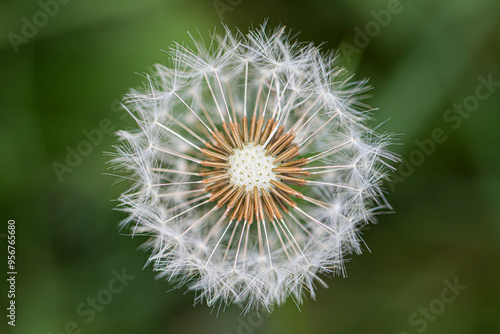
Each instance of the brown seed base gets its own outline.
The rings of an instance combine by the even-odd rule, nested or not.
[[[300,168],[308,164],[308,159],[296,159],[299,151],[298,145],[293,142],[295,134],[290,131],[284,134],[284,127],[280,126],[276,129],[277,123],[273,118],[269,119],[265,125],[263,117],[258,120],[253,116],[250,122],[250,129],[248,129],[248,120],[245,116],[240,123],[223,123],[224,132],[218,131],[210,133],[217,144],[206,143],[206,147],[200,151],[209,158],[201,164],[212,169],[203,171],[205,190],[211,194],[210,201],[215,202],[217,208],[227,207],[224,216],[229,216],[233,220],[239,221],[243,219],[250,225],[254,220],[260,221],[266,219],[273,221],[282,219],[282,212],[288,212],[289,208],[298,206],[291,197],[306,198],[302,193],[288,186],[283,182],[299,185],[305,185],[307,181],[303,178],[311,173]],[[265,154],[274,158],[273,163],[278,166],[272,170],[281,181],[271,180],[272,186],[267,189],[254,187],[252,191],[247,191],[245,186],[236,186],[231,183],[228,171],[230,166],[227,162],[236,149],[242,149],[247,143],[254,143],[254,145],[264,145]]]

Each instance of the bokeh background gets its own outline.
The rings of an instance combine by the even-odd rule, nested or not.
[[[0,170],[2,219],[0,237],[2,278],[6,276],[6,229],[8,218],[17,223],[17,325],[14,330],[6,325],[5,309],[7,304],[5,279],[0,282],[1,332],[28,333],[458,333],[500,333],[500,87],[491,87],[490,96],[479,101],[474,97],[481,78],[500,83],[500,2],[493,0],[402,0],[398,7],[393,0],[362,1],[280,0],[276,1],[226,0],[215,1],[157,0],[60,0],[57,12],[43,24],[43,5],[52,1],[1,0],[0,5]],[[237,306],[219,313],[203,305],[192,307],[193,294],[173,289],[171,284],[155,280],[150,267],[142,268],[148,256],[138,249],[143,240],[123,235],[116,226],[124,214],[112,210],[124,184],[112,186],[114,178],[107,176],[105,151],[110,151],[115,138],[107,132],[86,157],[59,180],[51,164],[64,163],[69,149],[75,149],[85,138],[83,131],[98,130],[102,119],[109,119],[115,130],[133,125],[117,107],[117,102],[129,88],[141,85],[141,74],[153,64],[168,59],[163,51],[174,41],[188,42],[187,30],[205,36],[215,27],[221,32],[221,23],[247,31],[248,26],[261,24],[268,17],[270,27],[283,23],[303,41],[326,42],[324,49],[340,48],[340,63],[355,72],[358,79],[369,77],[373,88],[371,104],[379,108],[374,124],[387,120],[380,129],[400,134],[393,149],[408,163],[397,171],[396,181],[387,185],[395,213],[381,216],[378,224],[365,230],[364,238],[371,251],[354,257],[347,263],[348,278],[327,278],[330,289],[319,288],[316,301],[309,300],[298,309],[292,300],[269,316],[241,317]],[[76,311],[107,288],[115,270],[135,277],[90,319]],[[443,311],[439,306],[445,280],[467,286]],[[447,140],[436,144],[433,152],[424,155],[415,140],[426,141],[436,129],[442,129]],[[396,8],[389,21],[376,23],[374,12]],[[465,102],[472,110],[465,118],[447,110]],[[35,33],[22,28],[35,17],[40,26]],[[426,321],[422,322],[421,308],[435,307]],[[14,52],[12,33],[24,39]],[[368,28],[370,36],[364,40],[359,34]]]

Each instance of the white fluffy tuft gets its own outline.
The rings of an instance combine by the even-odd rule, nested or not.
[[[171,66],[156,65],[152,74],[148,76],[144,91],[130,91],[125,100],[125,105],[138,124],[140,130],[119,132],[120,143],[117,147],[116,168],[127,173],[126,178],[134,180],[131,188],[120,197],[120,208],[130,214],[123,224],[135,234],[148,237],[145,246],[151,253],[149,261],[159,276],[196,290],[196,301],[214,305],[218,303],[243,303],[246,311],[258,306],[268,311],[291,296],[298,303],[302,302],[306,290],[314,299],[317,284],[326,285],[318,275],[322,273],[344,274],[344,259],[352,253],[361,254],[361,228],[374,220],[374,214],[389,207],[384,198],[381,185],[393,156],[386,148],[390,137],[377,134],[365,125],[372,110],[359,101],[368,88],[365,81],[353,82],[349,73],[337,66],[335,59],[324,55],[315,45],[293,42],[281,27],[268,34],[264,26],[246,34],[227,32],[206,43],[194,39],[191,47],[176,44],[170,50]],[[210,132],[216,127],[220,130],[222,122],[239,121],[246,115],[249,119],[255,112],[264,114],[266,118],[274,117],[286,130],[294,130],[297,135],[294,142],[300,145],[299,158],[309,158],[312,162],[304,169],[311,173],[308,184],[297,188],[305,195],[326,204],[303,200],[297,201],[298,208],[284,212],[281,220],[250,224],[222,217],[223,209],[215,211],[207,193],[200,186],[200,161],[204,159],[197,149],[211,142]],[[273,161],[259,155],[255,147],[232,159],[234,176],[248,168],[249,173],[269,172]],[[244,175],[237,181],[252,187],[252,182],[268,186],[273,174],[257,180],[258,174]],[[253,161],[266,166],[244,165]],[[253,156],[256,160],[247,161],[245,156]]]

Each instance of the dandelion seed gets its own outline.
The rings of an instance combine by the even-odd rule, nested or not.
[[[223,36],[214,36],[209,45],[195,40],[193,49],[178,44],[170,49],[172,68],[157,65],[143,92],[133,91],[127,95],[124,105],[139,125],[139,130],[119,133],[122,142],[117,147],[116,168],[128,172],[127,179],[137,180],[121,197],[121,208],[131,214],[124,223],[136,234],[149,236],[146,246],[152,253],[150,260],[159,276],[196,290],[196,302],[205,301],[208,305],[242,303],[246,311],[259,307],[269,310],[291,297],[300,304],[307,290],[314,299],[316,283],[326,285],[319,276],[323,273],[344,273],[344,255],[361,252],[360,228],[374,220],[374,214],[388,206],[382,194],[381,184],[393,155],[385,149],[389,142],[388,135],[378,135],[364,124],[371,110],[361,102],[366,82],[352,82],[349,73],[335,65],[335,58],[321,53],[314,45],[292,42],[282,27],[267,35],[265,25],[246,34],[226,32]]]

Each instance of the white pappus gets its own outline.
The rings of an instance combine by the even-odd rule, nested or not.
[[[367,88],[366,81],[356,82],[346,70],[338,66],[332,54],[325,54],[312,44],[295,42],[282,27],[268,33],[264,25],[246,34],[226,29],[223,35],[213,35],[208,44],[194,38],[191,47],[177,44],[169,49],[170,65],[155,65],[142,91],[132,90],[125,98],[124,105],[139,126],[137,130],[119,132],[120,142],[116,147],[114,167],[125,180],[132,181],[132,187],[120,196],[120,208],[130,214],[122,224],[136,235],[146,235],[145,247],[151,252],[149,261],[159,276],[196,291],[196,302],[204,301],[209,305],[239,303],[247,311],[255,307],[269,311],[291,296],[297,304],[302,302],[306,291],[314,298],[317,283],[326,286],[321,273],[344,274],[344,256],[362,252],[360,230],[374,219],[374,215],[389,208],[380,186],[395,158],[387,149],[391,138],[386,134],[380,135],[366,125],[372,109],[361,101]]]

